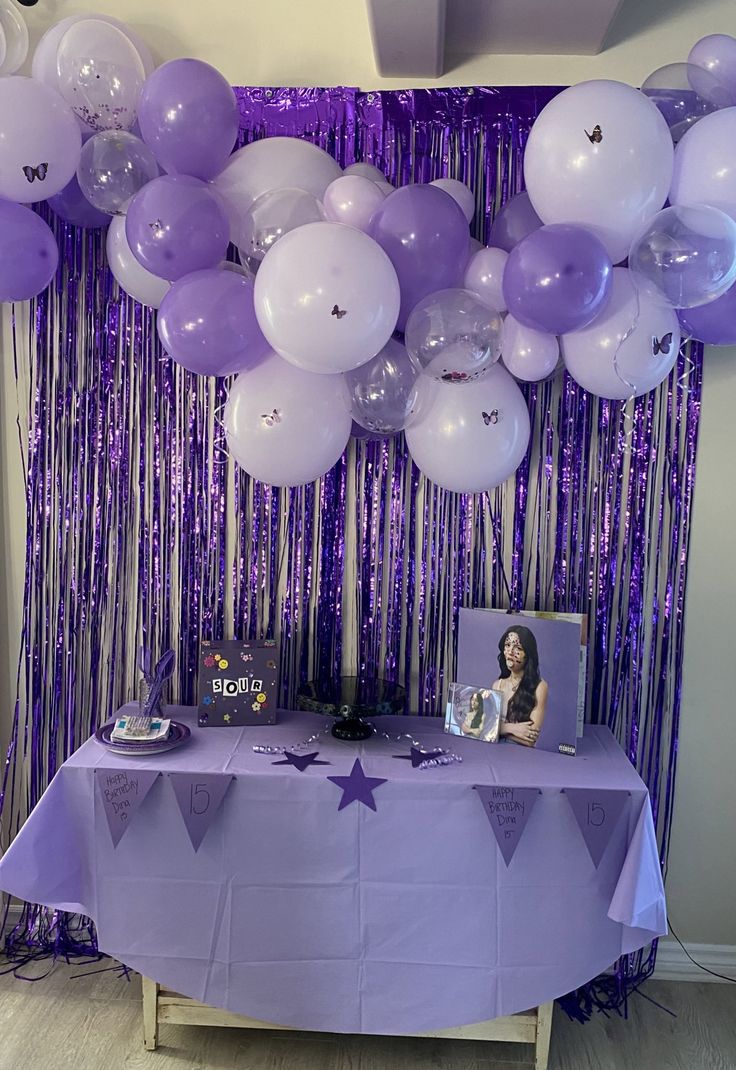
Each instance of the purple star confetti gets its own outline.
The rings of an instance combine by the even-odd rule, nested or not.
[[[355,801],[361,802],[374,811],[378,810],[372,792],[381,785],[387,782],[385,778],[366,777],[359,759],[356,759],[349,776],[334,776],[326,778],[342,789],[343,794],[338,808],[338,812]]]
[[[309,765],[326,765],[331,763],[327,761],[317,759],[318,752],[301,755],[287,751],[283,751],[285,759],[271,763],[274,765],[290,765],[295,767],[301,772],[305,771]]]

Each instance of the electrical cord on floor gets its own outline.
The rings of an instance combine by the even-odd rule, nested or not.
[[[724,980],[732,983],[736,983],[736,978],[716,972],[704,966],[692,957],[685,946],[677,935],[669,919],[668,920],[668,926],[670,932],[692,963],[700,969],[707,973]]]

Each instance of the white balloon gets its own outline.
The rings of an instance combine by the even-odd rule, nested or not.
[[[612,295],[603,313],[586,328],[560,337],[560,344],[564,363],[571,376],[585,389],[602,398],[621,399],[646,393],[660,384],[671,371],[677,359],[681,340],[678,318],[674,310],[637,291],[626,268],[614,268]]]
[[[541,381],[554,374],[558,366],[560,355],[558,337],[524,326],[510,314],[505,319],[502,334],[502,347],[501,358],[508,371],[518,379],[528,382]]]
[[[361,231],[339,223],[319,222],[305,225],[284,235],[265,256],[255,280],[255,306],[259,325],[270,345],[286,360],[311,372],[336,373],[351,370],[371,359],[384,347],[395,329],[400,305],[399,283],[391,261],[378,244]]]
[[[117,215],[112,218],[108,229],[106,246],[108,263],[114,277],[125,292],[145,306],[158,309],[164,297],[170,288],[171,283],[154,275],[141,265],[132,253],[125,234],[125,215]]]
[[[296,188],[304,190],[321,200],[328,185],[343,172],[333,158],[312,143],[295,137],[268,137],[253,142],[233,153],[222,172],[211,181],[223,198],[231,227],[231,239],[237,246],[239,242],[240,222],[256,198],[272,190],[287,188]]]
[[[472,190],[465,184],[453,178],[441,178],[432,181],[430,184],[441,189],[453,198],[462,210],[469,224],[471,223],[475,213],[475,198]]]
[[[331,469],[341,456],[348,442],[352,425],[349,393],[342,375],[315,375],[297,368],[281,359],[276,353],[270,353],[255,367],[237,376],[230,391],[223,417],[229,453],[254,478],[275,486],[294,486],[312,482]]]
[[[527,450],[530,436],[530,420],[526,402],[519,388],[507,371],[496,363],[480,380],[463,389],[420,375],[417,406],[420,416],[405,432],[407,445],[412,458],[424,475],[445,489],[462,493],[484,492],[506,481],[520,464]]]
[[[0,51],[0,75],[5,76],[16,73],[21,67],[26,59],[29,47],[29,36],[26,24],[13,0],[0,0],[0,37],[2,44]]]
[[[712,113],[704,117],[683,136],[676,149],[670,196],[670,204],[687,206],[701,204],[720,209],[736,221],[736,106]]]
[[[574,223],[592,230],[603,241],[614,265],[625,259],[633,238],[665,204],[672,175],[674,145],[666,122],[656,106],[638,90],[619,82],[601,80],[584,82],[564,90],[545,107],[533,125],[524,155],[524,176],[532,206],[544,223]]]

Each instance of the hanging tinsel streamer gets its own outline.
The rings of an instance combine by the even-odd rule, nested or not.
[[[477,605],[588,613],[589,718],[610,726],[649,786],[663,865],[666,860],[674,790],[688,543],[700,398],[701,350],[683,351],[668,383],[634,402],[629,426],[620,403],[599,401],[564,376],[525,388],[532,424],[531,450],[514,479],[487,495],[457,496],[427,483],[411,464],[402,439],[353,442],[333,470],[314,485],[285,491],[258,484],[222,457],[218,419],[227,383],[193,377],[162,356],[154,316],[120,293],[106,268],[103,237],[53,221],[62,252],[56,282],[32,306],[26,331],[18,308],[15,334],[28,514],[19,698],[2,781],[6,826],[12,837],[64,759],[135,692],[137,650],[175,650],[177,669],[171,699],[193,703],[199,639],[273,636],[280,644],[281,703],[292,703],[299,683],[316,676],[374,674],[407,686],[412,711],[437,716],[453,671],[458,607]],[[533,120],[556,89],[480,88],[361,93],[348,89],[238,89],[245,139],[275,134],[309,137],[346,164],[360,158],[375,162],[396,185],[449,174],[469,182],[477,196],[476,236],[485,240],[495,210],[521,186],[523,146]],[[626,993],[654,967],[652,951],[621,962],[612,990],[587,986],[576,1004],[625,1005]],[[49,912],[27,905],[21,920],[5,937],[10,952],[48,945]],[[61,915],[52,941],[57,954],[80,943]]]

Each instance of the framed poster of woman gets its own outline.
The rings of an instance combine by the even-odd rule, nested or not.
[[[457,679],[479,681],[482,686],[503,696],[503,714],[499,729],[499,741],[516,745],[574,755],[577,746],[579,705],[584,696],[584,618],[571,615],[523,613],[515,614],[494,610],[460,609]]]

